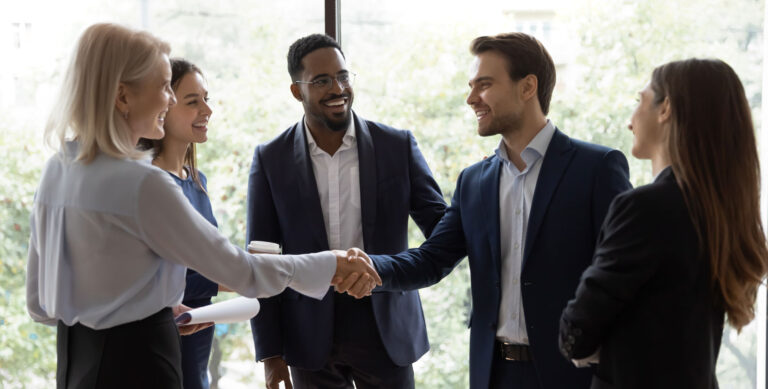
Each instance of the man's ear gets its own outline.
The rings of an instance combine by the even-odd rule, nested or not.
[[[524,101],[526,101],[532,98],[537,98],[538,80],[536,76],[531,73],[520,80],[519,84],[521,88],[522,96],[521,96]]]
[[[294,98],[298,101],[303,102],[303,97],[301,93],[301,90],[298,84],[294,83],[292,83],[290,87],[291,92]]]
[[[671,104],[668,96],[659,104],[658,123],[662,124],[668,122],[671,117]]]
[[[115,100],[115,107],[122,115],[126,115],[130,111],[130,107],[128,101],[128,85],[120,81],[118,88]]]

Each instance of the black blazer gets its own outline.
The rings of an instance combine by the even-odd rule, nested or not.
[[[411,132],[397,129],[361,118],[354,114],[358,150],[362,231],[365,252],[378,254],[397,253],[408,248],[408,222],[409,215],[427,238],[446,210],[446,203]],[[273,140],[256,148],[249,178],[247,221],[247,240],[263,240],[280,243],[285,254],[316,252],[328,249],[328,239],[305,133],[304,121],[300,120]],[[257,360],[281,354],[289,365],[314,370],[322,368],[331,354],[336,316],[333,287],[320,302],[304,296],[289,288],[277,296],[260,300],[262,310],[251,320]],[[370,298],[378,332],[385,349],[392,361],[399,366],[409,365],[421,357],[429,348],[425,323],[419,296],[416,291],[402,292],[375,292]]]
[[[701,252],[696,231],[681,191],[671,169],[667,168],[661,172],[655,182],[620,195],[613,202],[601,232],[593,263],[584,273],[574,299],[569,302],[561,317],[560,332],[561,351],[568,358],[585,358],[600,348],[600,361],[591,388],[718,388],[715,369],[723,329],[724,311],[719,295],[711,282],[709,259]]]

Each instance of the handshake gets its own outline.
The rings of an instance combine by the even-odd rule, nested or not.
[[[337,259],[337,265],[336,272],[331,282],[337,292],[341,293],[345,292],[358,299],[370,295],[374,287],[382,285],[382,280],[374,268],[370,258],[362,251],[356,248],[352,248],[346,251],[338,250],[332,250]]]

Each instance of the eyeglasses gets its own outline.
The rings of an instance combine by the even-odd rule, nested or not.
[[[351,72],[347,72],[338,75],[334,77],[332,76],[323,76],[316,79],[312,81],[294,81],[295,83],[300,84],[311,84],[314,89],[321,90],[325,90],[329,89],[333,86],[333,82],[336,82],[344,88],[350,88],[354,81],[356,74]]]

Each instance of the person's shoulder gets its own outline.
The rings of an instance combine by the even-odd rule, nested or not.
[[[360,123],[364,124],[372,136],[379,136],[399,138],[407,138],[411,132],[410,130],[397,128],[393,126],[386,124],[374,121],[368,120],[358,116]]]
[[[687,212],[685,201],[681,190],[674,178],[674,176],[668,175],[656,181],[619,194],[614,201],[616,207],[623,208],[636,215],[648,217],[656,219],[660,218],[666,218],[681,211]]]
[[[611,152],[615,152],[619,150],[607,146],[595,143],[584,141],[573,137],[569,137],[571,142],[572,146],[581,152],[589,154],[594,155],[602,156]]]
[[[487,167],[500,162],[498,157],[495,153],[489,156],[485,156],[481,159],[473,163],[462,170],[461,175],[464,177],[471,177],[482,173],[483,169],[487,168]]]
[[[203,186],[207,188],[207,177],[204,173],[204,172],[199,169],[197,169],[197,174]]]

